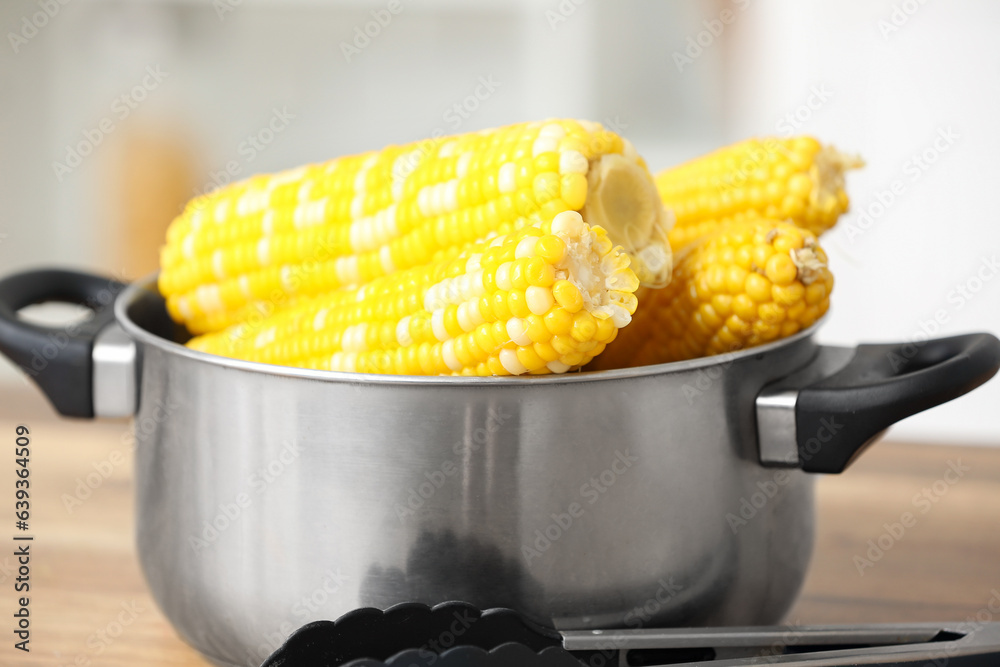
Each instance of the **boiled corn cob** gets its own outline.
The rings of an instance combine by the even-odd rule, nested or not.
[[[172,317],[196,334],[217,331],[252,318],[260,319],[300,301],[344,287],[360,286],[385,275],[449,258],[471,243],[550,220],[563,211],[580,211],[589,224],[603,226],[613,244],[623,246],[643,284],[663,284],[670,276],[670,249],[666,238],[668,219],[646,166],[628,141],[588,121],[553,120],[435,139],[344,158],[268,176],[256,176],[195,199],[171,225],[162,254],[159,287]]]
[[[635,310],[638,279],[629,266],[630,258],[612,245],[604,229],[586,224],[578,212],[558,213],[551,222],[520,229],[474,245],[449,260],[397,272],[374,280],[362,287],[337,290],[287,308],[256,325],[246,323],[193,339],[188,345],[202,351],[253,361],[327,370],[416,375],[506,375],[562,373],[588,363],[628,324]]]
[[[824,251],[818,245],[814,234],[791,223],[761,218],[753,218],[727,224],[677,253],[672,282],[663,290],[642,290],[638,296],[642,304],[633,322],[595,363],[598,369],[671,362],[735,351],[787,337],[809,326],[828,310],[833,281]]]
[[[656,174],[656,182],[665,206],[675,214],[676,223],[669,235],[672,246],[676,250],[710,233],[720,225],[750,217],[764,217],[791,221],[817,235],[833,226],[841,214],[847,211],[849,202],[845,189],[844,171],[864,165],[859,158],[846,155],[829,146],[823,146],[811,136],[785,139],[769,138],[743,141],[677,167]]]

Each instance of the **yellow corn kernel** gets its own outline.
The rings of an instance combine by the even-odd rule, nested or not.
[[[577,287],[571,282],[567,280],[559,280],[553,285],[552,290],[553,295],[557,303],[569,313],[575,313],[580,311],[584,304],[582,295]]]
[[[571,336],[579,342],[583,343],[593,339],[597,332],[597,325],[594,317],[588,311],[581,311],[574,317],[574,321],[571,330]]]
[[[792,283],[795,279],[797,275],[797,267],[789,254],[785,253],[775,253],[768,258],[764,267],[766,278],[775,285],[784,286]]]
[[[534,345],[535,352],[547,362],[559,360],[560,355],[551,344],[546,342],[536,342]]]
[[[574,210],[582,209],[586,203],[588,187],[587,179],[583,174],[577,173],[568,173],[563,175],[560,180],[560,194],[563,201]]]
[[[527,286],[548,287],[552,286],[555,280],[555,272],[551,264],[539,256],[531,258],[525,265],[525,275],[527,282]]]
[[[565,245],[559,237],[554,235],[545,235],[536,242],[535,250],[538,256],[547,263],[552,265],[557,264],[562,261],[566,249]]]
[[[544,316],[544,322],[547,329],[554,335],[564,335],[569,333],[573,324],[573,316],[563,305],[552,309]]]

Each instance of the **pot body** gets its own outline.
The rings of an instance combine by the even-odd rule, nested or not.
[[[220,665],[257,665],[294,630],[310,620],[333,619],[357,607],[464,600],[482,608],[507,606],[562,629],[688,625],[750,625],[777,622],[792,604],[804,577],[813,542],[813,491],[809,474],[760,466],[753,409],[761,387],[810,363],[817,349],[808,334],[784,342],[770,351],[631,371],[471,383],[465,378],[438,378],[431,382],[322,373],[261,372],[259,366],[221,363],[146,335],[138,337],[141,365],[137,435],[138,544],[142,567],[158,604],[187,641]]]

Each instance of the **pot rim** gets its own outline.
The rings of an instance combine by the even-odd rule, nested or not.
[[[398,385],[447,385],[451,386],[506,385],[518,387],[543,384],[563,384],[625,379],[637,377],[685,372],[730,363],[753,356],[762,355],[791,346],[804,339],[812,337],[829,315],[824,315],[811,326],[791,336],[769,343],[731,353],[683,361],[627,368],[532,376],[424,376],[377,374],[307,369],[234,359],[196,350],[162,337],[140,326],[128,316],[128,308],[146,292],[155,291],[158,272],[129,284],[116,300],[114,310],[117,322],[132,339],[167,353],[210,365],[253,373],[328,382]]]

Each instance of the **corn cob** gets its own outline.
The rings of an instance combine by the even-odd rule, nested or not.
[[[362,287],[337,290],[280,311],[257,325],[247,323],[193,339],[188,345],[202,351],[254,361],[327,370],[416,375],[456,374],[471,375],[506,375],[562,373],[588,363],[628,324],[636,307],[635,291],[640,283],[629,266],[630,258],[612,245],[604,229],[587,225],[578,212],[568,211],[557,215],[551,222],[520,229],[473,246],[449,260],[397,272],[376,279]]]
[[[809,326],[828,310],[833,281],[825,253],[817,244],[815,235],[790,223],[756,218],[731,223],[717,229],[709,236],[679,251],[670,285],[660,290],[641,290],[638,297],[642,305],[633,322],[594,365],[601,369],[670,362],[741,350],[791,335]]]
[[[791,221],[817,235],[833,226],[841,214],[848,210],[849,200],[844,188],[844,170],[863,166],[861,159],[841,153],[831,146],[823,146],[811,136],[785,139],[768,138],[744,141],[657,174],[656,182],[665,206],[675,214],[676,223],[669,235],[671,245],[676,250],[708,234],[721,225],[749,217],[764,217]]]
[[[442,138],[347,157],[270,176],[256,176],[195,199],[171,225],[161,257],[160,288],[172,317],[194,333],[217,331],[339,288],[363,285],[381,276],[445,259],[474,242],[548,220],[563,211],[581,211],[588,223],[604,227],[614,245],[621,245],[632,257],[632,267],[645,284],[663,284],[670,274],[670,249],[666,238],[667,218],[647,168],[628,141],[588,121],[555,120]]]

